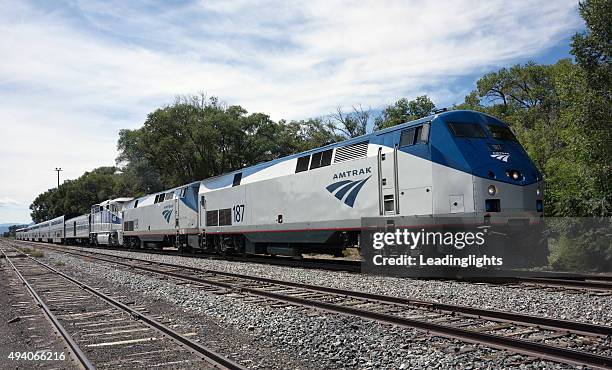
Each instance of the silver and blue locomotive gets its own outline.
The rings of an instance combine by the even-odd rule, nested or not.
[[[91,244],[122,245],[133,247],[156,246],[173,246],[182,249],[199,249],[219,253],[249,253],[298,254],[310,252],[340,253],[343,247],[358,244],[363,218],[376,217],[420,216],[434,218],[456,216],[471,217],[475,223],[496,224],[520,223],[527,226],[539,222],[543,214],[542,176],[506,124],[490,115],[472,111],[457,110],[445,112],[312,150],[245,168],[222,175],[135,199],[122,198],[93,205],[91,215],[78,217],[79,222],[89,219],[89,240]],[[48,222],[18,231],[18,237],[33,240],[49,239]],[[51,240],[62,242],[76,235],[74,229],[77,219],[64,221],[72,229]]]

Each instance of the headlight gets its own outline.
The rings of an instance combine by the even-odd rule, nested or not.
[[[507,171],[506,174],[507,176],[512,178],[513,180],[518,181],[522,178],[522,176],[520,172],[516,170],[509,170],[511,171]]]
[[[542,192],[540,188],[537,188],[536,193],[539,197],[540,196]]]
[[[488,193],[490,196],[494,196],[497,192],[497,190],[495,186],[494,185],[490,185],[488,188]]]

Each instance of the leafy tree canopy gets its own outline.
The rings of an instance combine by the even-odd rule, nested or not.
[[[57,188],[51,189],[46,192],[39,195],[30,206],[32,219],[36,223],[64,215],[68,216],[72,216],[89,213],[91,205],[95,204],[108,199],[128,195],[131,187],[126,184],[126,179],[117,172],[117,168],[113,167],[101,167],[89,172],[87,172],[75,180],[67,180]]]
[[[409,100],[406,98],[402,98],[393,104],[384,109],[381,116],[376,118],[374,122],[374,126],[376,130],[384,129],[393,126],[430,115],[435,111],[435,104],[426,95],[422,95],[413,100]]]

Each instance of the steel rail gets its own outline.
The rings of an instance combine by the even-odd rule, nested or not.
[[[88,370],[94,370],[95,366],[90,361],[68,332],[58,320],[27,280],[20,272],[3,249],[0,249],[4,257],[11,266],[20,280],[26,287],[37,303],[38,306],[42,309],[46,316],[52,324],[58,331],[68,345],[70,349],[83,367]]]
[[[569,279],[543,278],[531,277],[518,277],[517,280],[524,283],[530,283],[541,284],[550,286],[569,287],[584,288],[588,288],[594,290],[612,290],[612,283],[606,282],[606,280],[601,281],[589,281]]]
[[[79,281],[36,259],[27,254],[24,254],[30,259],[44,267],[88,291],[103,299],[109,303],[128,313],[134,317],[139,319],[165,334],[199,354],[204,356],[207,361],[213,364],[229,370],[245,370],[246,368],[205,347],[198,343],[193,341],[154,319],[139,312],[88,285]]]
[[[441,324],[412,319],[324,302],[286,295],[209,279],[156,269],[118,261],[66,251],[59,248],[60,252],[83,256],[167,276],[171,276],[179,279],[211,285],[230,290],[234,290],[276,300],[310,307],[314,307],[332,312],[351,315],[383,322],[424,330],[445,337],[459,339],[472,343],[483,344],[494,348],[507,349],[523,354],[565,363],[590,366],[596,368],[612,369],[612,358],[582,351],[552,346],[536,342],[484,333]],[[94,254],[99,254],[120,259],[126,259],[146,263],[237,278],[244,278],[274,284],[318,290],[348,296],[356,294],[366,299],[370,294],[316,286],[310,286],[306,284],[278,281],[271,279],[220,272],[138,259],[114,256],[96,252],[86,252]],[[574,322],[574,325],[582,325],[592,331],[599,331],[599,335],[609,335],[611,329],[607,327],[598,328],[594,325]],[[379,296],[380,301],[392,302],[403,298]],[[564,320],[547,319],[549,324],[556,323],[563,325]],[[503,313],[512,317],[521,317],[526,320],[525,315],[510,313]],[[464,307],[478,313],[480,309]],[[445,305],[457,312],[455,306]],[[488,316],[492,317],[494,311],[488,311]],[[436,304],[431,301],[426,304]]]

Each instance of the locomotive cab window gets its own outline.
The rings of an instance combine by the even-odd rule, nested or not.
[[[231,186],[236,186],[240,185],[242,176],[242,173],[237,173],[236,175],[235,173],[233,180],[233,185]]]
[[[455,137],[470,138],[486,138],[485,134],[482,128],[479,124],[475,123],[447,123],[448,127]]]
[[[407,146],[424,143],[428,143],[429,129],[429,123],[411,128],[403,130],[400,137],[400,141],[399,145],[400,147]]]
[[[180,198],[184,198],[186,197],[187,187],[183,188],[180,191]]]
[[[415,128],[412,128],[402,131],[400,138],[400,147],[412,145],[414,144],[415,134]]]
[[[514,135],[511,130],[507,127],[499,125],[492,125],[490,124],[486,126],[488,130],[490,135],[495,139],[502,140],[517,141],[516,137]]]

